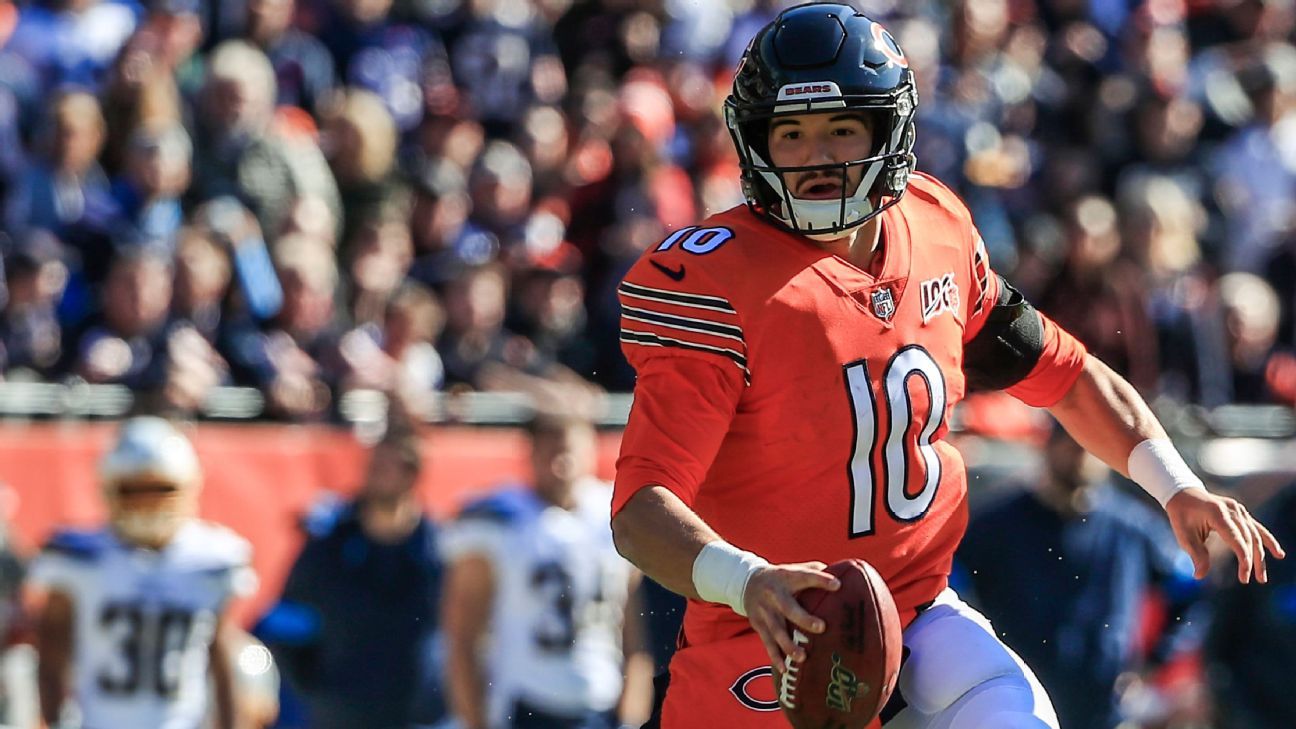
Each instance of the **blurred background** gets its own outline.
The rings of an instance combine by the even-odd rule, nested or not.
[[[634,379],[619,350],[615,286],[636,258],[673,230],[742,202],[736,158],[719,109],[746,41],[788,3],[771,0],[50,0],[0,3],[0,474],[14,573],[56,526],[93,524],[103,516],[93,469],[119,418],[148,411],[186,420],[207,474],[203,513],[252,539],[261,589],[235,612],[249,630],[275,601],[319,502],[354,492],[393,402],[420,421],[428,459],[417,489],[434,519],[450,519],[467,499],[529,477],[523,424],[536,398],[578,401],[599,427],[599,475],[609,478]],[[1142,391],[1207,481],[1269,516],[1274,531],[1296,541],[1296,510],[1287,504],[1296,463],[1296,0],[852,0],[891,30],[907,53],[919,87],[917,165],[952,186],[970,206],[996,269]],[[1230,566],[1198,586],[1181,614],[1158,581],[1137,582],[1112,681],[1118,715],[1094,726],[1296,728],[1294,697],[1276,679],[1296,672],[1296,569],[1274,567],[1275,584],[1240,595],[1222,589]],[[970,465],[974,509],[1057,478],[1047,418],[1005,397],[979,396],[962,406],[953,429]],[[26,625],[16,603],[17,578],[0,580],[11,608],[0,611],[15,666],[5,670],[10,720],[22,726]],[[672,601],[649,594],[658,666],[673,646]],[[1176,620],[1196,625],[1162,651],[1157,641]],[[968,568],[961,583],[969,593],[989,591]]]

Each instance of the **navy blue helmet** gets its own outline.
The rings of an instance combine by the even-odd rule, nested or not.
[[[913,150],[917,94],[912,72],[901,49],[886,29],[847,4],[813,3],[789,8],[757,33],[746,50],[735,75],[732,92],[725,102],[726,121],[740,158],[744,193],[750,210],[796,232],[816,238],[834,238],[872,218],[901,198],[915,165]],[[873,149],[869,157],[832,164],[798,167],[774,167],[768,151],[770,121],[779,116],[842,110],[858,111],[872,128]],[[811,200],[793,197],[783,178],[783,173],[814,170],[842,176],[841,199]],[[862,167],[862,182],[854,189],[849,189],[847,169]]]

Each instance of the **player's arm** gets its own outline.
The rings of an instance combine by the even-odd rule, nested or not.
[[[209,650],[209,670],[212,681],[215,725],[218,729],[234,729],[239,726],[235,693],[235,682],[233,662],[230,653],[227,618],[223,616],[219,619]]]
[[[1225,540],[1238,559],[1238,579],[1245,584],[1253,574],[1262,582],[1267,582],[1266,551],[1281,559],[1286,554],[1272,533],[1233,498],[1210,493],[1179,456],[1161,425],[1133,386],[1091,354],[1074,384],[1050,410],[1076,441],[1115,470],[1135,481],[1163,504],[1178,542],[1193,559],[1196,578],[1205,577],[1211,563],[1205,540],[1213,531]]]
[[[442,599],[441,623],[447,645],[446,680],[452,711],[465,729],[486,729],[487,723],[485,684],[485,669],[480,660],[480,645],[488,630],[495,592],[494,570],[489,559],[481,553],[466,553],[457,557],[450,564]]]
[[[690,357],[650,357],[638,362],[635,399],[623,439],[614,495],[612,527],[617,550],[646,574],[674,592],[690,598],[724,604],[748,618],[763,643],[773,665],[781,666],[787,656],[802,661],[805,650],[793,644],[788,623],[810,633],[822,632],[824,623],[801,608],[794,595],[808,588],[837,589],[839,583],[819,562],[773,565],[757,555],[729,544],[698,516],[689,505],[717,453],[736,410],[744,379],[726,363]]]
[[[1039,312],[1015,289],[995,273],[989,271],[969,324],[969,336],[964,346],[964,369],[970,389],[1003,389],[1030,405],[1047,408],[1079,444],[1114,470],[1132,479],[1163,504],[1178,542],[1194,561],[1196,577],[1204,577],[1210,565],[1205,540],[1212,531],[1220,534],[1239,558],[1239,579],[1246,582],[1253,571],[1261,581],[1267,581],[1264,559],[1266,550],[1281,558],[1285,554],[1275,538],[1234,499],[1209,493],[1184,463],[1151,410],[1132,385],[1084,349],[1076,339]]]
[[[622,693],[618,708],[618,715],[623,726],[640,726],[650,718],[653,702],[653,659],[649,653],[640,588],[643,574],[636,570],[631,570],[622,620],[622,645],[624,657],[623,668],[624,679]]]
[[[37,679],[41,717],[45,726],[57,726],[68,689],[68,681],[73,649],[73,626],[74,606],[70,596],[59,590],[50,590],[41,597],[36,627],[36,649],[38,658]]]

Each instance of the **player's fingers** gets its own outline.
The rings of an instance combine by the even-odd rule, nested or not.
[[[797,600],[789,596],[779,596],[778,606],[785,619],[795,626],[808,633],[817,634],[822,633],[826,627],[825,622],[804,609]]]
[[[1238,578],[1241,583],[1249,584],[1252,567],[1252,551],[1250,545],[1250,535],[1244,531],[1237,521],[1234,510],[1227,505],[1225,505],[1215,512],[1211,520],[1211,526],[1220,536],[1234,553],[1238,561]]]
[[[1194,567],[1194,579],[1204,579],[1208,573],[1210,565],[1210,555],[1205,543],[1205,533],[1194,528],[1186,527],[1181,528],[1179,524],[1172,523],[1179,544],[1190,557]]]
[[[810,569],[806,566],[791,569],[786,573],[787,578],[784,582],[790,593],[794,594],[807,589],[821,589],[829,591],[834,591],[840,588],[840,580],[830,573]]]
[[[784,623],[781,616],[776,616],[779,627],[775,628],[771,626],[770,632],[780,652],[778,658],[780,665],[785,657],[791,657],[794,662],[804,660],[804,650],[795,644]]]
[[[765,649],[770,660],[770,666],[779,666],[783,665],[784,657],[777,643],[766,629],[764,630],[753,621],[753,626]]]
[[[1253,574],[1260,583],[1268,583],[1265,549],[1263,539],[1259,529],[1259,523],[1242,507],[1242,523],[1249,537],[1253,556]]]
[[[1261,523],[1257,519],[1256,524],[1260,532],[1262,540],[1268,552],[1279,559],[1285,559],[1286,553],[1282,546],[1273,534]]]

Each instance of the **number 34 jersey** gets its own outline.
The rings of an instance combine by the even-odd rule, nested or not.
[[[981,329],[1001,290],[967,210],[954,194],[929,176],[915,175],[904,198],[881,214],[881,248],[868,272],[738,207],[674,233],[636,263],[619,288],[623,350],[639,376],[618,465],[614,514],[640,489],[655,483],[674,492],[725,539],[776,563],[863,558],[875,566],[891,588],[905,624],[945,587],[953,553],[966,527],[966,473],[959,453],[945,441],[951,409],[964,395],[963,348]],[[1056,403],[1077,379],[1086,353],[1075,339],[1045,320],[1045,350],[1030,374],[1008,391],[1033,406]],[[685,639],[694,644],[727,638],[748,628],[747,622],[722,605],[694,601],[685,615]]]
[[[209,649],[221,615],[232,596],[250,593],[257,583],[250,566],[250,544],[226,527],[191,519],[162,550],[148,550],[121,542],[110,529],[57,533],[31,564],[28,580],[34,586],[67,594],[73,604],[73,692],[86,729],[125,727],[157,727],[161,729],[195,729],[204,725],[207,707]]]
[[[621,695],[623,658],[621,635],[631,569],[615,550],[609,525],[610,486],[591,477],[576,484],[570,511],[543,501],[530,489],[507,489],[465,507],[456,522],[445,532],[442,547],[448,562],[470,554],[482,557],[491,565],[495,587],[490,626],[491,636],[486,658],[489,686],[488,706],[492,726],[511,725],[510,711],[517,701],[557,715],[576,716],[588,711],[607,711],[615,707]]]

